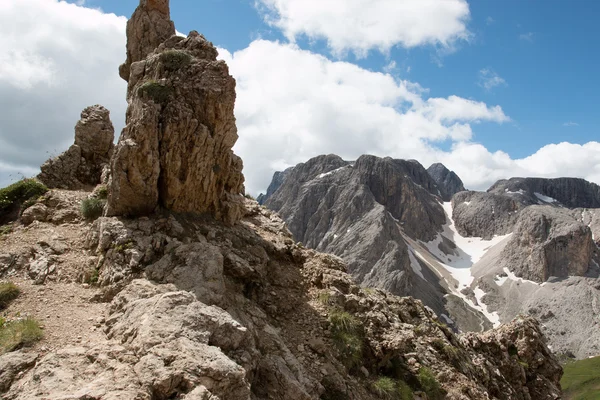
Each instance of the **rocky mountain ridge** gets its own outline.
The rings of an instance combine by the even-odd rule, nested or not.
[[[323,162],[323,158],[336,159],[333,155],[315,158],[286,171],[286,177],[275,192],[266,198],[265,205],[281,214],[297,240],[304,241],[310,247],[341,256],[349,265],[351,274],[361,285],[380,287],[399,295],[411,295],[421,299],[457,328],[463,330],[481,330],[529,311],[529,302],[544,303],[557,315],[546,323],[552,345],[562,353],[585,357],[600,352],[598,335],[587,336],[589,326],[575,322],[569,326],[558,320],[574,305],[564,306],[557,302],[572,280],[581,279],[593,288],[599,271],[600,251],[596,242],[600,236],[598,228],[598,210],[583,208],[568,209],[566,205],[583,207],[594,204],[596,185],[577,179],[566,178],[553,180],[519,179],[498,182],[487,192],[461,191],[453,195],[451,202],[443,202],[443,188],[432,176],[433,185],[425,183],[421,175],[374,167],[369,171],[361,171],[348,164]],[[539,285],[552,285],[557,293],[550,296],[546,291],[528,290],[514,297],[516,286],[523,280]],[[450,173],[443,165],[430,168],[441,183]],[[393,160],[394,165],[411,165],[423,172],[424,168],[414,161]],[[398,203],[398,198],[403,206],[402,213],[395,213],[387,205]],[[591,290],[584,304],[595,304],[596,289]],[[593,307],[583,307],[579,313],[598,314]],[[511,282],[509,291],[498,289],[507,279]],[[562,193],[565,204],[549,196]],[[388,194],[390,199],[374,196],[373,192]],[[437,217],[436,209],[444,212],[443,218]],[[371,268],[367,273],[360,271],[365,265]],[[396,182],[404,179],[411,181],[401,185]],[[581,187],[583,193],[569,193]],[[368,182],[377,182],[375,190]],[[373,215],[384,215],[378,221]],[[343,196],[336,195],[338,191],[345,191]],[[563,340],[570,333],[571,341]],[[389,159],[377,159],[381,164]],[[574,320],[572,315],[563,319]],[[416,217],[412,220],[404,215]]]

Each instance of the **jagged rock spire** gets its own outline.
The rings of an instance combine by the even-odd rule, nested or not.
[[[127,35],[127,58],[124,64],[119,67],[119,74],[124,80],[129,81],[130,69],[132,63],[145,59],[148,54],[152,52],[162,43],[176,33],[174,23],[170,19],[170,15],[169,0],[140,0],[140,3],[131,18],[128,22],[126,31]]]
[[[128,79],[128,107],[126,123],[111,163],[111,180],[109,186],[108,215],[138,216],[148,214],[161,207],[178,212],[208,213],[231,224],[241,217],[243,185],[242,160],[231,151],[238,137],[234,114],[235,80],[230,76],[226,63],[217,59],[217,49],[201,35],[193,30],[186,39],[174,35],[175,29],[169,18],[168,0],[142,0],[128,24],[127,61],[119,71]]]

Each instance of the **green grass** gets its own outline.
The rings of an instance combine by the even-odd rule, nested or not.
[[[167,50],[160,54],[159,58],[161,62],[168,71],[175,71],[181,68],[190,64],[192,60],[192,56],[188,53],[184,51],[178,50]]]
[[[420,367],[417,377],[422,388],[422,389],[427,395],[430,400],[434,400],[443,399],[444,395],[443,391],[439,383],[435,377],[432,371],[427,367]]]
[[[106,201],[101,199],[95,198],[84,199],[81,203],[81,213],[83,217],[89,220],[94,220],[102,216],[106,202]]]
[[[7,283],[0,283],[0,309],[7,307],[9,303],[13,300],[19,296],[20,290],[15,284],[9,282]]]
[[[347,312],[334,309],[329,313],[329,320],[331,327],[332,337],[337,348],[341,356],[341,361],[350,369],[361,364],[362,360],[363,344],[362,325],[358,319]]]
[[[564,374],[561,380],[561,384],[563,391],[564,399],[571,400],[600,400],[600,356],[594,358],[586,359],[567,363],[563,368]]]
[[[39,340],[43,337],[43,332],[38,322],[32,318],[28,318],[22,320],[5,323],[0,327],[0,354],[21,348],[30,346]]]
[[[413,393],[411,388],[402,380],[395,380],[389,377],[385,376],[379,378],[372,384],[372,388],[373,392],[383,399],[392,400],[413,400]]]
[[[33,205],[36,199],[48,191],[46,186],[34,179],[23,179],[7,187],[0,189],[0,219],[7,216],[18,207],[22,209],[22,205]]]
[[[141,85],[138,90],[138,95],[143,98],[146,97],[152,99],[155,103],[160,104],[166,103],[169,99],[173,91],[173,89],[169,87],[162,85],[156,81],[151,80]]]
[[[101,185],[97,188],[96,193],[96,195],[98,199],[105,200],[108,198],[108,189],[106,185]]]

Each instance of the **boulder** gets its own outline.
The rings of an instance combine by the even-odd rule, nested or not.
[[[84,109],[81,114],[81,118],[75,126],[75,142],[69,149],[60,155],[46,161],[41,167],[41,173],[36,177],[50,188],[57,188],[74,190],[96,185],[100,183],[103,171],[110,159],[113,150],[114,128],[110,119],[109,111],[101,105],[95,105]]]

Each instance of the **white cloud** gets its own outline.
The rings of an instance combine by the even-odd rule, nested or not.
[[[593,142],[583,145],[564,143],[545,146],[531,156],[517,160],[502,152],[490,152],[480,144],[474,143],[473,127],[484,129],[479,123],[500,123],[509,120],[500,107],[454,96],[434,98],[428,96],[428,91],[414,82],[396,79],[387,74],[369,71],[347,62],[333,62],[325,57],[304,51],[293,45],[257,40],[247,48],[234,54],[220,50],[237,80],[236,114],[240,137],[235,151],[244,159],[248,189],[255,194],[267,187],[273,172],[320,154],[332,152],[349,159],[368,153],[384,156],[418,159],[426,166],[439,160],[458,173],[469,188],[485,189],[497,179],[515,176],[577,176],[600,183],[600,144]],[[48,156],[65,150],[73,139],[73,127],[83,107],[100,102],[109,108],[118,134],[125,115],[125,83],[118,78],[117,67],[124,57],[125,19],[54,0],[0,0],[0,41],[5,55],[19,50],[24,57],[0,61],[0,157],[0,187],[19,174],[32,175]],[[441,142],[452,144],[448,152],[440,149]],[[40,60],[47,65],[54,68],[40,69]],[[11,71],[10,79],[4,72]]]
[[[578,127],[579,125],[579,123],[571,121],[567,122],[566,121],[563,125],[563,126],[568,127]]]
[[[125,18],[55,0],[0,0],[0,118],[0,184],[4,185],[19,173],[30,175],[35,173],[36,168],[51,154],[59,154],[73,141],[73,128],[83,108],[97,103],[102,104],[112,111],[111,116],[116,126],[123,126],[124,120],[126,83],[117,76],[118,65],[125,59]]]
[[[536,35],[532,32],[529,32],[521,34],[520,33],[519,38],[520,40],[525,41],[532,43],[534,40],[534,36]]]
[[[261,40],[253,42],[248,48],[233,54],[221,49],[221,55],[229,64],[231,73],[237,80],[237,92],[236,115],[240,137],[235,151],[244,159],[248,189],[254,193],[266,187],[276,165],[292,165],[322,153],[336,153],[347,159],[355,158],[365,153],[417,159],[431,152],[436,142],[447,141],[469,141],[472,137],[471,124],[484,121],[503,122],[510,120],[499,106],[490,107],[483,103],[454,96],[446,98],[425,98],[427,91],[415,83],[395,79],[390,75],[366,70],[348,62],[334,62],[324,57],[287,44]]]
[[[507,86],[507,82],[494,71],[489,68],[485,68],[480,70],[478,76],[478,85],[488,91],[489,91],[496,87],[501,86]]]
[[[489,26],[495,23],[495,20],[490,16],[488,16],[485,21],[487,23],[485,24]]]
[[[470,17],[469,5],[466,0],[325,0],[255,0],[257,7],[263,14],[265,21],[271,25],[280,28],[289,40],[293,42],[303,34],[312,40],[324,39],[335,54],[340,55],[348,51],[352,51],[359,56],[364,56],[371,48],[386,52],[396,45],[409,48],[426,44],[450,48],[458,41],[468,39],[471,35],[467,28],[466,24]]]

